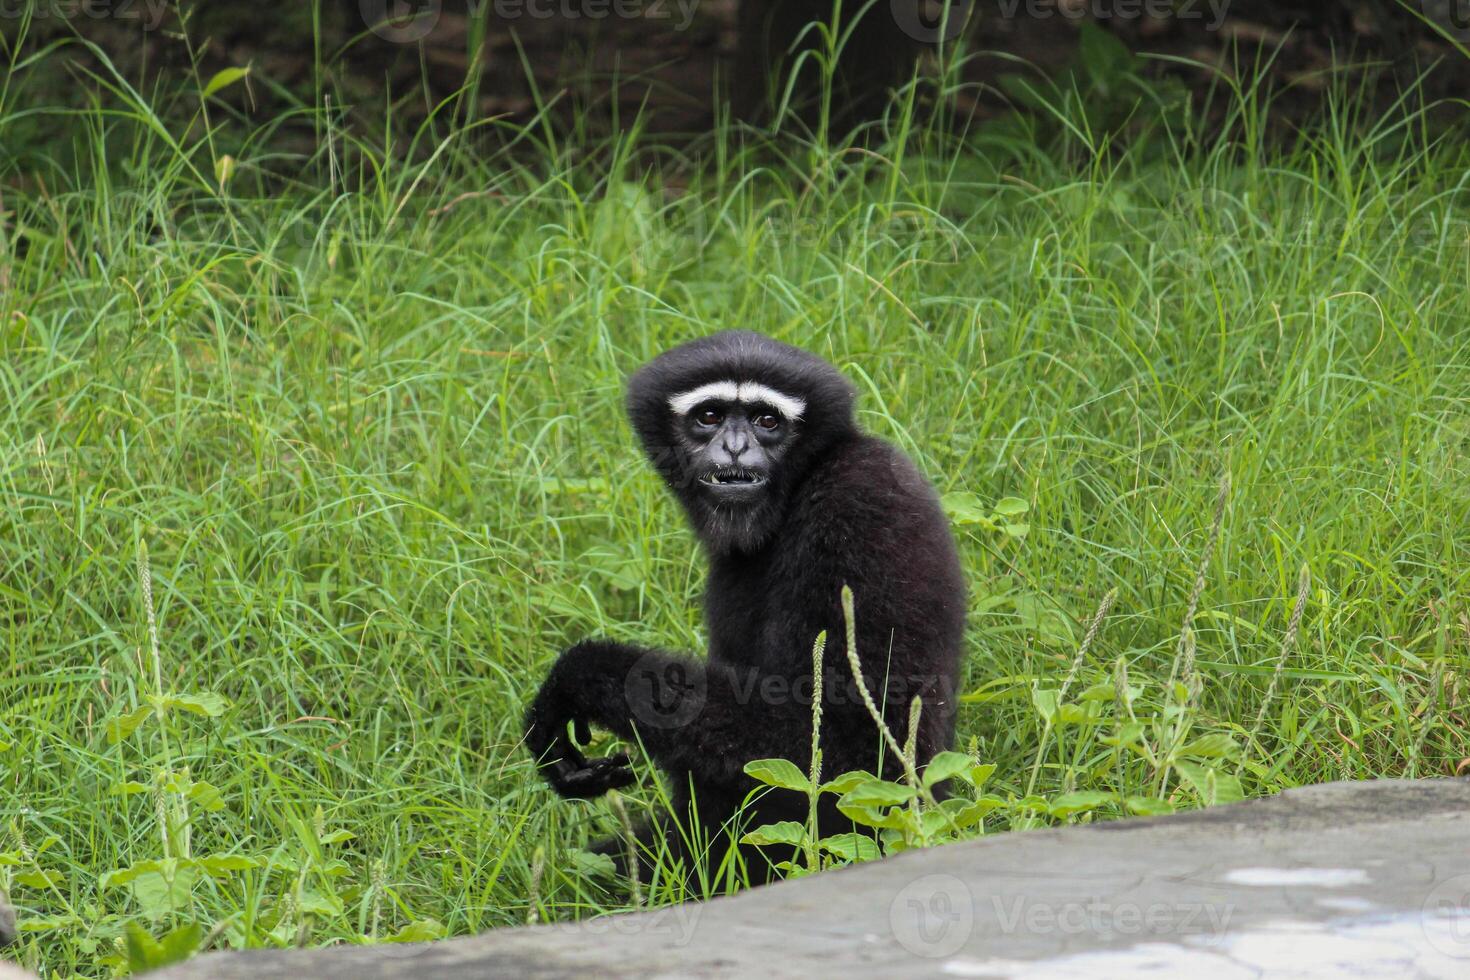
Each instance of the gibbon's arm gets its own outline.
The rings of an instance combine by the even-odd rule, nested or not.
[[[583,745],[588,741],[592,724],[628,740],[638,740],[658,767],[673,773],[690,772],[704,779],[726,782],[740,777],[744,764],[753,759],[809,752],[809,702],[799,702],[786,691],[779,703],[766,703],[756,673],[740,674],[726,666],[615,642],[587,640],[568,649],[557,661],[526,715],[526,742],[549,784],[561,795],[572,798],[591,798],[634,781],[626,754],[587,760],[566,733],[570,725]]]

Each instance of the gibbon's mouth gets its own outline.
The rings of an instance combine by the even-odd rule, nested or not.
[[[701,482],[708,486],[725,489],[748,488],[755,488],[763,486],[767,481],[767,477],[756,472],[738,467],[729,467],[716,470],[701,477]]]

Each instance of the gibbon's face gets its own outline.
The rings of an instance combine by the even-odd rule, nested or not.
[[[667,402],[676,419],[674,428],[688,466],[685,476],[694,490],[716,505],[748,506],[766,499],[777,468],[796,438],[796,425],[806,408],[805,399],[756,382],[727,380],[708,383],[670,396]]]

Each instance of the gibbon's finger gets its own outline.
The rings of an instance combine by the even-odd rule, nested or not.
[[[617,763],[613,757],[608,758],[595,760],[588,771],[587,787],[598,786],[598,792],[604,792],[610,789],[621,788],[631,784],[636,777],[629,765]]]
[[[607,780],[607,774],[601,770],[589,767],[566,773],[557,789],[564,795],[579,798],[591,798],[602,794],[611,786]]]
[[[611,756],[593,759],[588,762],[587,769],[598,772],[606,772],[616,769],[629,767],[629,761],[626,754],[620,753]]]
[[[610,767],[605,777],[606,789],[620,789],[635,783],[636,777],[634,772],[629,766]]]
[[[566,737],[565,731],[562,738],[557,739],[556,749],[560,752],[562,762],[574,769],[583,769],[587,767],[588,761],[573,739]]]
[[[573,729],[576,740],[580,745],[586,745],[590,743],[591,739],[591,733],[589,724],[585,718],[576,718],[573,723]]]

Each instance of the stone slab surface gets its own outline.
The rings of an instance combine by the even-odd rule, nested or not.
[[[254,980],[320,978],[447,980],[476,977],[907,977],[1130,978],[1142,976],[1219,978],[1348,976],[1470,978],[1470,780],[1334,784],[1289,791],[1277,797],[1171,817],[1001,835],[896,857],[711,901],[566,925],[503,930],[433,944],[211,954],[155,975],[168,980]]]

